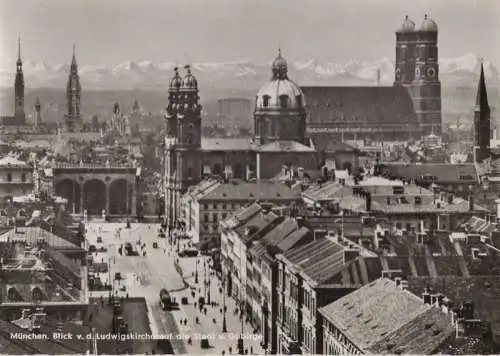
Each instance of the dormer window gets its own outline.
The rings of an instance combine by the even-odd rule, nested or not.
[[[263,98],[263,107],[269,107],[270,97],[269,95],[264,95]]]
[[[421,197],[417,196],[415,198],[415,205],[421,205],[422,201]]]
[[[280,104],[281,108],[288,108],[288,105],[289,99],[287,95],[282,95],[278,98],[280,98]]]

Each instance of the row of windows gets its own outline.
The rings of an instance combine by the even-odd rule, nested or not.
[[[203,207],[204,210],[237,210],[242,206],[239,204],[224,203],[221,203],[217,204],[204,204]]]
[[[281,109],[282,108],[288,108],[290,105],[290,97],[284,94],[279,96],[279,101]],[[263,95],[263,107],[268,107],[270,106],[270,102],[271,96],[267,95]],[[301,95],[297,95],[295,98],[296,105],[301,108],[303,104]]]
[[[216,213],[211,214],[207,213],[205,214],[204,215],[204,222],[206,223],[213,222],[214,224],[218,224],[219,220],[221,219],[223,220],[227,218],[227,213],[218,214]]]
[[[13,181],[13,177],[11,173],[7,173],[6,178],[7,182],[11,182]],[[26,174],[24,173],[22,174],[21,175],[21,180],[22,182],[26,182],[27,178]]]

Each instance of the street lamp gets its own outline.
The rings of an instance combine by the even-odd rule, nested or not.
[[[198,267],[198,258],[196,258],[195,271],[195,283],[198,284],[198,270],[197,265]]]
[[[225,281],[226,277],[224,274],[223,277],[222,284],[223,288],[222,292],[223,296],[223,322],[222,331],[223,333],[227,333],[226,316],[226,305],[225,294],[226,296],[225,289]]]

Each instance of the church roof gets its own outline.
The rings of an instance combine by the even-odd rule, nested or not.
[[[307,86],[301,88],[307,101],[306,109],[309,113],[308,123],[332,123],[342,121],[350,122],[355,121],[362,123],[403,124],[415,124],[416,118],[412,100],[408,92],[405,88],[396,86],[387,86],[383,87],[371,86]]]
[[[307,146],[295,141],[274,141],[261,146],[256,149],[260,152],[317,152],[314,148]]]
[[[210,138],[202,137],[201,142],[201,147],[202,151],[249,151],[258,146],[248,138]]]

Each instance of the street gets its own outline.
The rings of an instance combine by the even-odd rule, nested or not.
[[[168,239],[158,238],[159,224],[132,224],[128,230],[124,223],[91,223],[86,226],[89,245],[95,244],[99,249],[98,237],[102,238],[102,244],[108,252],[97,252],[97,262],[110,261],[109,273],[100,275],[104,284],[110,277],[113,281],[116,272],[120,272],[122,280],[113,282],[113,292],[115,296],[144,297],[148,307],[148,317],[154,321],[150,327],[153,335],[174,335],[170,340],[175,354],[208,354],[237,353],[237,339],[243,334],[245,352],[256,354],[264,354],[260,344],[260,335],[254,334],[249,324],[242,324],[239,316],[234,313],[236,306],[235,301],[226,296],[225,300],[227,308],[226,317],[227,333],[222,333],[222,312],[223,298],[220,292],[221,283],[208,266],[208,257],[188,257],[178,258],[177,253],[177,245],[169,246]],[[159,293],[162,288],[167,289],[180,305],[179,310],[163,311],[159,302]],[[211,301],[217,302],[217,306],[206,305],[206,314],[194,306],[199,297],[205,295],[204,281],[206,277],[210,282]],[[119,246],[124,246],[128,242],[138,251],[138,256],[126,256],[123,248],[121,256],[118,252]],[[210,348],[201,348],[200,344],[202,337],[209,340]],[[91,297],[108,296],[109,292],[91,292]],[[175,264],[177,258],[185,279],[177,272]],[[198,260],[198,282],[196,285],[194,276]],[[193,298],[190,286],[196,286],[195,298]],[[181,305],[182,297],[187,297],[188,305]],[[182,240],[181,250],[189,240]],[[202,264],[207,260],[206,274]],[[153,242],[158,242],[158,248],[153,249]],[[198,316],[199,323],[195,323]],[[187,320],[186,326],[183,320]]]

